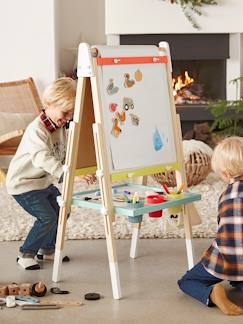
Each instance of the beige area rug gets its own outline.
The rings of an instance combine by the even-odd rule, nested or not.
[[[202,194],[202,200],[194,204],[196,206],[202,219],[202,224],[193,227],[193,237],[206,238],[214,237],[216,229],[217,203],[220,193],[224,190],[224,185],[212,172],[203,182],[196,186],[189,188],[193,192]],[[29,215],[15,202],[13,198],[8,195],[3,185],[0,189],[0,241],[23,240],[33,224],[34,218]],[[99,212],[89,209],[73,207],[71,216],[68,221],[66,231],[66,239],[96,239],[105,238],[103,219]],[[144,215],[141,233],[141,238],[180,238],[184,237],[184,233],[183,229],[166,232],[163,217],[159,219],[152,219],[146,215]],[[117,216],[114,225],[115,238],[131,238],[131,225],[124,216]],[[75,185],[75,192],[80,191],[83,189],[88,190],[84,184],[81,189],[80,183]],[[150,178],[149,184],[154,184]]]

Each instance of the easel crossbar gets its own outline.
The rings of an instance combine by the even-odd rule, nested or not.
[[[115,65],[134,64],[153,64],[151,63],[158,64],[164,64],[168,62],[168,60],[167,56],[145,56],[143,57],[101,57],[97,58],[97,65],[101,66],[106,65]]]
[[[178,162],[174,163],[173,163],[141,168],[143,169],[135,169],[118,172],[115,173],[115,172],[111,174],[111,178],[112,182],[115,182],[124,180],[128,179],[132,177],[137,177],[149,175],[161,172],[164,172],[174,170],[178,170],[181,168],[181,164]],[[96,172],[97,168],[96,166],[92,166],[92,167],[83,168],[79,169],[76,169],[75,174],[77,176],[83,175]]]

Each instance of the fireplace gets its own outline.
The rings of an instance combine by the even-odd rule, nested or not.
[[[173,79],[174,95],[177,111],[180,115],[183,135],[188,130],[192,128],[194,123],[200,123],[206,121],[211,122],[213,117],[207,109],[208,102],[213,100],[226,99],[226,61],[229,57],[229,34],[138,34],[134,35],[131,34],[127,35],[120,35],[120,45],[158,45],[160,41],[167,41],[170,46],[172,64],[173,70],[172,75]]]

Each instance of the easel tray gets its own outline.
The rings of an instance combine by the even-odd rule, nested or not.
[[[114,185],[112,186],[114,209],[115,214],[126,216],[136,216],[163,209],[165,209],[190,203],[201,199],[201,195],[199,194],[188,192],[184,192],[179,198],[168,200],[164,194],[161,187],[147,186],[132,184],[124,183],[126,184]],[[72,200],[72,205],[99,210],[103,207],[99,193],[99,189],[95,189],[93,190],[79,192],[74,194]],[[165,196],[166,201],[156,204],[146,205],[146,201],[145,197],[147,192],[155,192],[159,194]],[[136,193],[139,197],[139,206],[137,209],[136,204],[130,204],[125,202],[124,195],[129,192],[131,197]]]

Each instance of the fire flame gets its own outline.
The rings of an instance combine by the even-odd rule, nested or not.
[[[176,92],[180,90],[182,88],[194,82],[194,79],[190,77],[188,71],[185,71],[184,76],[180,75],[177,77],[172,79],[173,86],[174,92]]]

